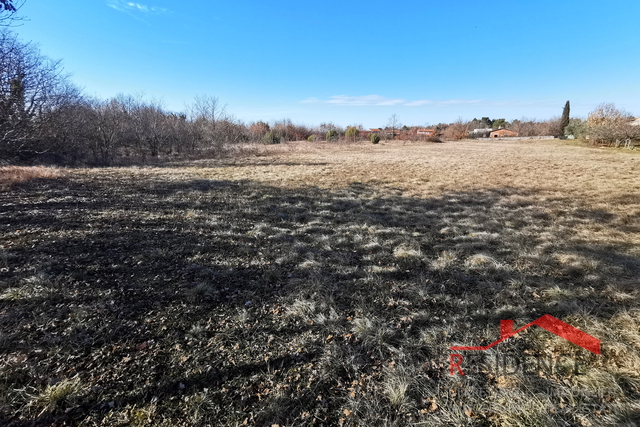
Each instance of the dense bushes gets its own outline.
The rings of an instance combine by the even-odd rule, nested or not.
[[[270,131],[270,125],[261,121],[256,122],[252,123],[248,126],[248,130],[251,138],[255,140],[259,140],[263,138],[266,134],[266,133]]]
[[[456,122],[449,125],[444,129],[442,131],[442,136],[449,140],[457,140],[467,138],[469,137],[469,130],[467,124],[460,120],[456,121]]]
[[[142,163],[164,156],[173,155],[221,155],[231,145],[251,140],[263,141],[263,135],[250,132],[246,126],[227,115],[214,98],[208,98],[205,103],[199,102],[186,113],[174,113],[165,110],[161,104],[143,99],[123,96],[108,100],[90,99],[78,96],[47,110],[33,114],[19,121],[13,120],[14,114],[6,114],[0,121],[5,139],[0,142],[0,160],[13,163],[50,162],[70,164],[79,163],[87,164]]]
[[[564,130],[564,134],[568,136],[572,136],[578,139],[582,139],[586,137],[588,130],[587,123],[579,118],[572,118],[567,125]]]
[[[269,132],[265,135],[264,139],[267,144],[280,144],[281,142],[281,137],[278,133],[271,131],[273,132]]]
[[[380,142],[380,138],[377,134],[373,133],[371,133],[369,137],[370,141],[374,144],[378,144]]]
[[[360,130],[356,127],[352,126],[350,128],[349,126],[345,132],[345,136],[348,140],[353,142],[354,141],[358,138],[360,134]]]
[[[613,104],[603,103],[590,113],[587,122],[587,134],[589,139],[592,143],[618,146],[636,140],[640,140],[640,127],[633,123],[634,118],[630,113],[618,108]]]
[[[326,140],[329,141],[333,141],[337,140],[338,136],[338,132],[336,130],[332,129],[326,133]]]
[[[295,124],[289,119],[285,119],[283,120],[274,122],[272,126],[272,130],[276,131],[280,136],[283,141],[300,141],[307,140],[312,133],[308,127],[303,125]]]

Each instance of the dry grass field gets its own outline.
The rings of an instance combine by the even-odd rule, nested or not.
[[[0,189],[0,425],[157,426],[640,426],[640,154],[635,152],[590,148],[558,141],[466,141],[445,143],[320,144],[295,143],[258,147],[247,156],[146,168],[68,169],[53,179],[26,180]],[[464,352],[466,375],[450,375],[450,346],[486,345],[499,337],[500,320],[513,319],[518,328],[548,313],[601,340],[602,354],[598,356],[535,326],[486,352]],[[491,360],[526,360],[539,365],[499,370]]]
[[[0,166],[0,189],[6,189],[17,183],[23,182],[35,179],[52,179],[56,178],[60,175],[60,171],[56,169],[41,166],[35,167],[11,166]]]

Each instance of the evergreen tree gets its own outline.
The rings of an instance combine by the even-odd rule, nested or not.
[[[348,127],[345,133],[345,136],[351,141],[355,141],[358,136],[359,136],[360,132],[356,127],[355,127],[352,126]]]
[[[558,130],[558,135],[559,137],[563,137],[565,133],[565,128],[569,125],[570,113],[570,103],[571,102],[567,101],[564,107],[562,115],[559,121]]]
[[[326,135],[326,140],[329,141],[333,141],[337,140],[338,136],[338,132],[336,130],[332,129],[328,131]]]
[[[493,126],[493,120],[492,120],[488,117],[482,117],[480,121],[482,124],[483,128],[492,128]]]
[[[492,121],[492,128],[495,129],[504,128],[508,126],[510,124],[503,118],[499,119],[497,119]]]

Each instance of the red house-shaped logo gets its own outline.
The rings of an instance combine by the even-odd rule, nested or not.
[[[504,341],[514,335],[534,325],[538,326],[587,350],[595,354],[600,355],[600,340],[548,314],[546,314],[538,319],[514,331],[514,320],[500,320],[500,338],[488,345],[484,346],[453,346],[449,348],[452,350],[476,350],[485,351]]]

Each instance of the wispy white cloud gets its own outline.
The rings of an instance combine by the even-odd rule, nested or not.
[[[107,6],[119,11],[129,13],[133,12],[137,12],[145,14],[159,14],[169,12],[167,8],[145,5],[140,3],[132,2],[124,0],[110,0],[107,2]]]
[[[431,100],[418,100],[414,101],[410,101],[405,103],[404,105],[407,106],[421,106],[428,105],[436,103],[435,102]]]
[[[485,101],[479,100],[456,99],[451,99],[453,100],[448,100],[440,101],[436,102],[439,104],[446,105],[453,105],[472,104],[477,104],[486,103]]]
[[[406,102],[404,99],[391,99],[376,95],[354,96],[336,95],[338,96],[333,96],[325,102],[329,104],[342,105],[367,106],[367,105],[380,106],[392,106],[402,104]]]
[[[319,103],[346,106],[402,106],[415,107],[427,105],[449,105],[472,104],[482,103],[482,100],[467,100],[463,99],[443,100],[430,100],[426,99],[414,100],[408,100],[400,98],[388,98],[377,95],[354,96],[336,95],[324,100],[317,98],[309,98],[302,101],[304,103]]]

